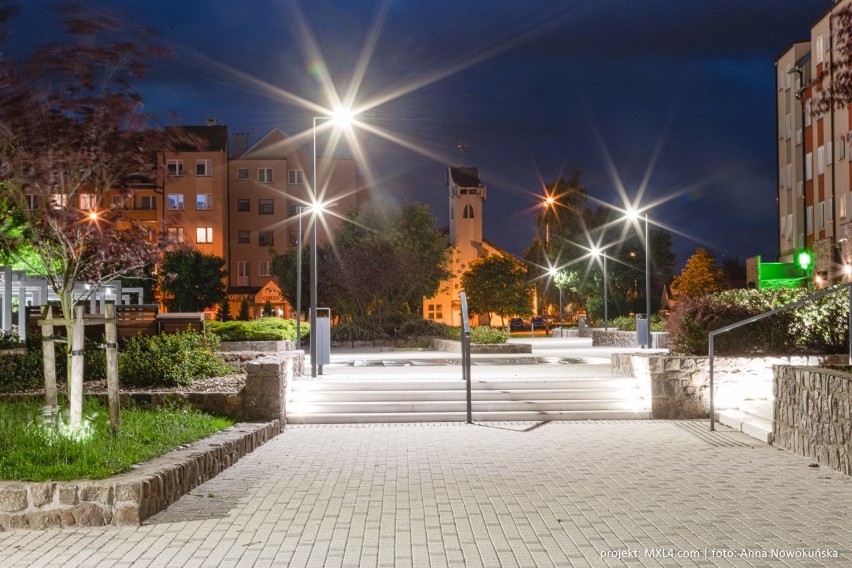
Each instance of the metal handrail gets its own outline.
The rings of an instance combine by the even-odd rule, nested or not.
[[[844,289],[848,289],[849,293],[848,326],[849,362],[852,366],[852,281],[822,291],[774,309],[725,326],[709,333],[709,363],[710,413],[710,430],[715,431],[715,413],[714,396],[715,392],[714,379],[714,340],[715,336],[765,318],[803,305],[811,301],[837,292]]]
[[[471,373],[471,359],[470,336],[471,334],[469,320],[466,293],[461,290],[460,295],[462,325],[461,334],[462,376],[466,383],[466,422],[472,425],[472,396]]]

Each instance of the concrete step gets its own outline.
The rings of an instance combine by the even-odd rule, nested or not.
[[[358,423],[401,423],[424,422],[465,422],[467,412],[418,412],[353,414],[349,413],[343,414],[328,413],[324,414],[292,414],[288,412],[287,421],[292,424],[335,424]],[[592,410],[590,411],[558,411],[472,412],[472,418],[475,422],[498,421],[538,421],[601,420],[650,419],[650,411],[605,410]]]
[[[762,417],[734,409],[716,411],[716,421],[764,442],[770,445],[773,441],[773,422]]]
[[[409,401],[367,402],[337,402],[291,401],[289,409],[295,413],[328,414],[362,414],[439,413],[466,412],[466,400],[450,401],[435,401],[407,400]],[[649,410],[648,405],[643,399],[604,399],[602,400],[534,400],[496,401],[484,402],[477,400],[472,401],[473,412],[506,412],[597,411],[628,410],[632,411]]]
[[[740,411],[771,421],[774,417],[774,401],[767,400],[746,400],[739,404],[739,409]]]
[[[432,379],[416,380],[403,379],[397,380],[349,380],[314,378],[302,378],[292,382],[289,386],[291,392],[304,391],[388,391],[407,390],[412,391],[465,389],[465,383],[461,380]],[[601,378],[559,379],[474,379],[471,384],[472,390],[500,390],[589,389],[636,388],[636,380],[629,377],[605,377]]]
[[[466,401],[466,390],[461,387],[453,390],[388,390],[384,391],[368,390],[320,390],[314,391],[292,390],[289,398],[293,402],[382,402],[409,401],[415,396],[418,401]],[[555,389],[551,390],[531,389],[502,389],[496,390],[478,389],[472,392],[477,401],[516,401],[537,399],[538,400],[593,400],[639,398],[640,393],[638,388],[600,389]]]

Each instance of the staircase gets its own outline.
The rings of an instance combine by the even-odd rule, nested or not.
[[[287,422],[294,424],[437,422],[466,421],[466,384],[460,379],[398,380],[353,380],[302,378],[292,382],[289,388],[287,402]],[[472,412],[474,421],[526,421],[616,419],[650,419],[650,402],[641,397],[636,379],[627,377],[607,377],[602,378],[540,379],[482,379],[472,381]]]
[[[772,445],[773,436],[774,402],[769,400],[744,400],[737,409],[729,409],[716,411],[716,421],[764,442]]]

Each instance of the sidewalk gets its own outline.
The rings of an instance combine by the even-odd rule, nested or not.
[[[139,528],[0,532],[0,566],[475,566],[846,566],[852,565],[852,478],[825,469],[809,467],[808,461],[730,431],[708,432],[704,421],[624,421],[616,422],[578,422],[338,426],[294,426]]]

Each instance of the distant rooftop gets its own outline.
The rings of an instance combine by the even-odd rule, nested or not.
[[[219,125],[211,125],[209,126],[170,126],[166,127],[166,132],[178,136],[179,140],[175,147],[175,151],[226,151],[228,138],[227,130],[227,126]],[[202,147],[197,147],[188,140],[180,140],[180,138],[197,138]],[[180,137],[181,133],[189,136]]]
[[[450,167],[449,170],[450,181],[460,187],[482,187],[477,167],[460,167]]]

